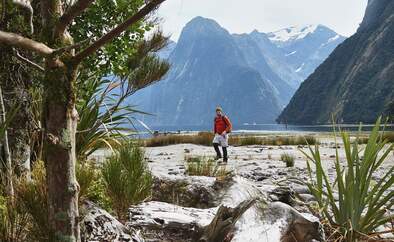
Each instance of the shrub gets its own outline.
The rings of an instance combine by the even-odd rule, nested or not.
[[[111,207],[111,203],[108,196],[105,191],[104,181],[102,176],[101,171],[94,162],[90,161],[86,161],[84,162],[78,162],[76,168],[76,172],[77,180],[79,184],[80,188],[79,195],[79,204],[82,204],[84,200],[89,200],[94,202],[107,211],[110,212],[112,211]]]
[[[318,145],[316,145],[314,149],[310,147],[310,155],[301,150],[308,159],[307,164],[310,180],[305,183],[317,201],[323,216],[328,222],[333,229],[334,236],[338,236],[338,241],[356,241],[360,239],[364,236],[369,236],[369,238],[377,237],[381,233],[375,233],[377,228],[389,222],[393,222],[394,216],[386,214],[394,205],[393,201],[394,191],[387,190],[394,185],[394,167],[393,165],[383,174],[374,180],[374,173],[378,170],[389,154],[394,145],[393,143],[389,149],[383,150],[388,141],[383,139],[379,134],[380,118],[379,118],[370,135],[366,147],[360,151],[357,142],[350,143],[349,133],[341,132],[341,134],[346,156],[346,167],[342,167],[340,161],[338,147],[336,151],[335,169],[336,173],[336,182],[332,184],[323,168]],[[338,197],[337,202],[334,195],[337,191]],[[314,166],[315,174],[312,173],[312,165]]]
[[[22,206],[24,212],[28,213],[31,218],[31,228],[29,232],[29,239],[32,241],[49,241],[51,234],[48,218],[48,204],[47,200],[48,196],[47,194],[46,177],[45,167],[43,161],[37,161],[33,168],[32,173],[32,181],[20,180],[16,185],[16,202]]]
[[[151,173],[148,169],[144,157],[144,151],[140,148],[129,142],[118,148],[114,154],[105,161],[102,168],[105,190],[109,197],[114,210],[121,221],[125,221],[127,211],[130,205],[136,204],[142,201],[151,195],[153,179]]]
[[[8,197],[0,195],[0,241],[5,242],[13,242],[26,241],[27,234],[29,226],[29,217],[27,213],[22,210],[18,203],[12,203]]]
[[[215,163],[217,162],[212,159],[208,159],[204,157],[201,157],[198,156],[194,157],[187,157],[186,160],[186,174],[190,176],[200,176],[219,177],[223,177],[228,175],[232,172],[230,172],[225,168],[227,167],[222,165],[218,165]]]
[[[282,153],[284,154],[281,154],[280,160],[283,161],[286,165],[286,167],[294,167],[295,161],[294,163],[295,159],[294,155],[286,153]]]

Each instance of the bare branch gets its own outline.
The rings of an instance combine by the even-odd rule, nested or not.
[[[28,12],[29,22],[30,30],[32,35],[34,33],[33,18],[33,9],[29,0],[13,0],[12,2],[16,5],[17,5],[22,8]]]
[[[16,55],[19,60],[20,58],[20,60],[25,62],[29,64],[37,69],[41,71],[45,71],[45,69],[41,66],[38,64],[19,54],[19,52],[15,50]]]
[[[135,14],[129,18],[124,22],[120,24],[92,44],[73,58],[76,63],[81,62],[85,58],[95,52],[103,46],[112,40],[117,37],[128,28],[128,27],[142,19],[158,7],[161,3],[166,0],[153,0],[148,3]]]
[[[2,43],[15,47],[17,47],[36,52],[38,54],[43,56],[47,56],[53,53],[54,50],[46,45],[40,42],[21,36],[20,35],[8,32],[0,31],[0,43]]]
[[[63,34],[66,29],[78,15],[79,15],[92,4],[95,0],[79,0],[71,6],[60,18],[58,23],[56,27],[56,34],[59,35]]]
[[[54,50],[53,55],[60,55],[65,52],[71,50],[75,49],[79,49],[80,47],[86,43],[89,43],[90,41],[90,39],[86,39],[82,41],[72,45],[63,47],[61,48],[57,48],[59,49]]]

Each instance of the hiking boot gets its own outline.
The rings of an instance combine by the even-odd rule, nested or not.
[[[221,159],[223,157],[220,156],[216,156],[214,160],[216,161]]]

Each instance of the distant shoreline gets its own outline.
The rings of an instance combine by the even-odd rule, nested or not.
[[[234,129],[231,133],[236,134],[259,135],[270,134],[312,134],[316,133],[320,134],[327,133],[332,133],[334,125],[324,124],[326,125],[291,125],[275,124],[249,124],[247,125],[234,125]],[[169,125],[167,126],[153,126],[149,127],[151,131],[156,132],[160,134],[189,134],[201,132],[209,132],[213,129],[209,126],[205,125],[192,125],[176,126]],[[350,132],[359,132],[360,124],[341,124],[334,127],[338,130],[339,129],[344,130]],[[151,132],[141,126],[137,126],[138,134],[143,136],[151,134]],[[364,132],[369,132],[373,128],[374,124],[363,124],[361,131]],[[394,124],[381,125],[381,128],[385,127],[385,131],[394,131]]]

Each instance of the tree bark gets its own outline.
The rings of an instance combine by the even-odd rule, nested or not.
[[[8,130],[8,137],[12,163],[17,175],[22,175],[29,179],[30,175],[30,156],[31,152],[30,147],[30,141],[33,124],[33,118],[31,112],[31,105],[32,101],[28,89],[30,84],[31,78],[30,74],[26,71],[26,67],[21,64],[14,58],[12,49],[8,47],[2,47],[0,49],[3,56],[0,69],[1,87],[3,91],[3,96],[5,108],[7,110],[12,111],[12,109],[18,108],[18,110],[15,114],[12,121],[9,125]]]
[[[76,67],[71,65],[59,65],[58,60],[50,60],[47,64],[47,70],[45,80],[45,86],[44,121],[45,136],[44,151],[44,159],[46,164],[48,193],[49,215],[50,228],[53,233],[51,241],[80,241],[79,228],[78,196],[79,188],[76,178],[75,169],[76,162],[75,149],[75,137],[78,115],[75,106],[75,99],[74,86],[76,75]]]
[[[53,48],[42,48],[54,54],[46,57],[44,84],[44,98],[42,123],[44,131],[44,142],[43,157],[46,168],[46,175],[48,194],[48,200],[49,212],[48,216],[49,224],[50,241],[62,241],[79,242],[80,238],[78,200],[79,186],[76,179],[75,167],[76,163],[75,146],[75,137],[78,115],[75,106],[75,92],[74,87],[76,80],[77,66],[70,61],[75,53],[71,50],[60,53],[53,53],[53,49],[63,48],[73,44],[73,40],[67,31],[60,33],[56,33],[56,26],[64,12],[62,1],[46,0],[41,0],[41,15],[43,18],[43,38],[47,44]],[[41,43],[40,47],[44,47]]]

